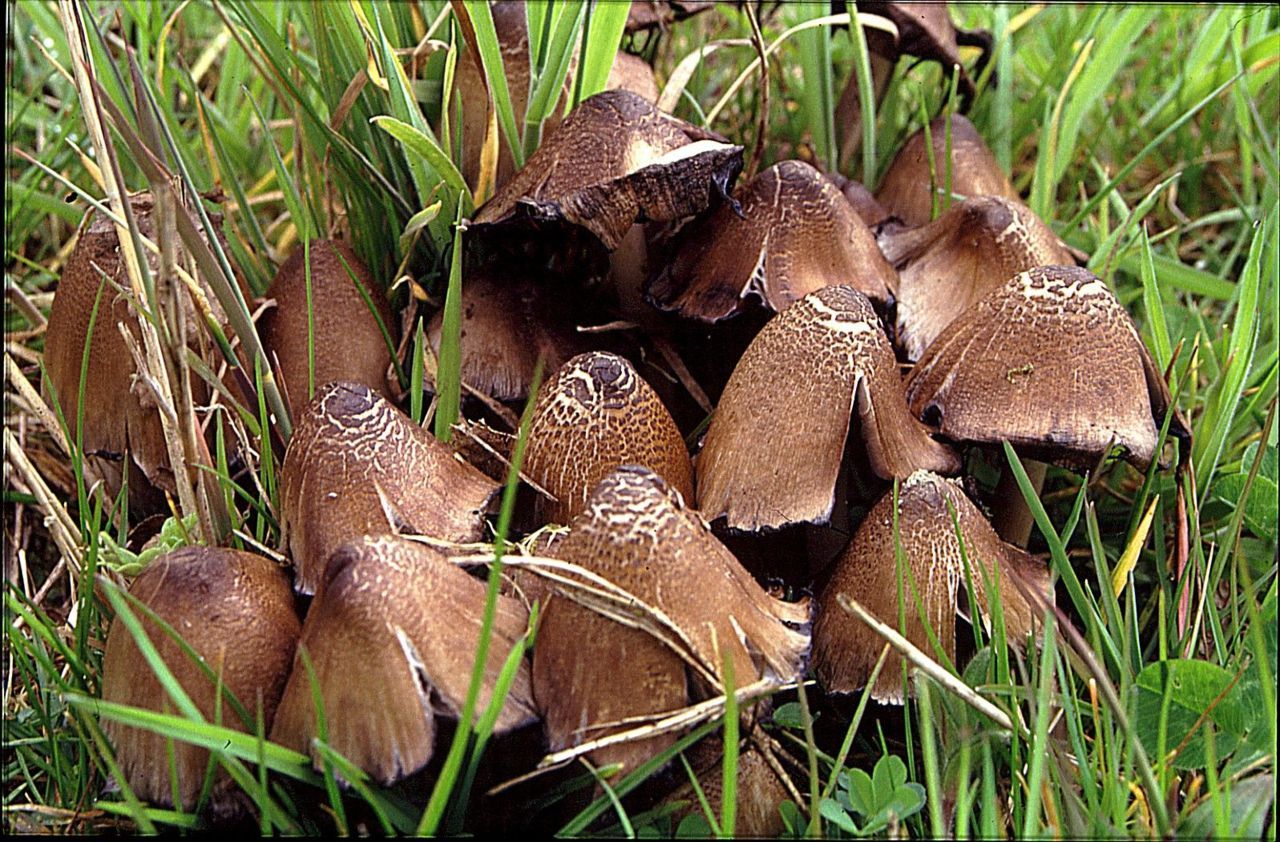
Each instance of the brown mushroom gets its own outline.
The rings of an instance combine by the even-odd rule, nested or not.
[[[897,285],[896,275],[881,254],[870,231],[833,184],[814,168],[800,161],[784,161],[770,167],[735,192],[741,210],[724,205],[706,217],[687,226],[675,248],[675,256],[652,281],[647,296],[658,308],[712,323],[736,314],[745,298],[753,296],[764,306],[777,312],[818,288],[836,284],[849,285],[882,304],[887,302]]]
[[[849,693],[867,684],[885,642],[874,630],[838,606],[838,594],[856,600],[880,620],[896,628],[899,622],[898,576],[895,547],[900,545],[905,563],[902,573],[904,636],[929,656],[935,652],[924,622],[927,622],[948,660],[956,658],[955,621],[970,580],[985,627],[990,627],[991,597],[997,587],[1007,638],[1012,644],[1023,641],[1038,617],[1013,580],[1014,576],[1052,602],[1047,566],[1024,551],[1001,541],[977,507],[966,497],[958,482],[920,470],[899,486],[896,542],[894,533],[893,492],[888,493],[867,515],[818,598],[818,611],[814,626],[814,667],[828,692]],[[892,650],[871,692],[878,701],[902,703],[901,659]],[[966,580],[965,558],[970,568]]]
[[[630,32],[656,28],[665,29],[674,23],[714,7],[714,0],[632,0],[624,30]]]
[[[736,838],[780,838],[786,829],[779,807],[782,802],[792,799],[793,795],[780,776],[777,757],[767,758],[769,737],[757,723],[740,747],[737,764],[736,815],[734,834]],[[712,734],[684,753],[704,795],[707,807],[713,816],[723,817],[723,764],[724,742],[720,735]],[[671,818],[677,825],[688,815],[704,815],[702,806],[693,790],[693,784],[687,782],[662,800],[661,804],[677,806]]]
[[[927,429],[908,414],[894,354],[866,297],[848,286],[830,286],[819,289],[773,318],[756,337],[737,365],[714,412],[695,471],[699,508],[711,521],[724,516],[728,528],[754,531],[803,522],[826,522],[832,514],[836,485],[856,405],[859,436],[866,447],[874,473],[883,478],[904,477],[921,468],[954,474],[961,464],[948,447],[932,440]]]
[[[180,635],[214,676],[207,675],[165,631],[135,608],[143,629],[166,666],[206,720],[234,730],[252,732],[255,722],[243,723],[226,697],[229,692],[253,718],[261,705],[264,729],[269,729],[288,674],[300,628],[288,579],[279,567],[263,557],[230,549],[186,546],[158,557],[134,580],[129,592]],[[119,615],[111,623],[103,659],[102,700],[170,714],[177,710]],[[161,734],[103,718],[103,730],[113,743],[117,761],[130,787],[145,801],[173,806],[175,791],[167,758],[169,740]],[[181,810],[194,809],[209,763],[208,749],[177,740],[172,745],[176,789]],[[214,813],[233,808],[229,777],[220,772],[214,792]],[[215,698],[219,680],[225,695]]]
[[[474,237],[485,238],[491,228],[500,227],[509,239],[516,229],[566,225],[588,232],[606,252],[614,250],[637,221],[668,221],[700,213],[718,197],[726,196],[742,165],[742,147],[727,143],[721,137],[663,113],[635,93],[617,90],[600,93],[582,102],[544,142],[520,170],[477,213],[471,228]]]
[[[450,449],[365,385],[339,382],[326,385],[295,420],[296,425],[281,470],[282,530],[296,568],[295,586],[302,594],[315,592],[330,554],[344,543],[364,535],[395,531],[416,533],[454,541],[478,540],[481,536],[484,514],[499,486],[455,456]]]
[[[881,182],[875,198],[909,227],[920,226],[932,221],[933,190],[938,191],[939,208],[945,208],[944,193],[947,184],[946,119],[940,116],[930,123],[931,150],[926,150],[924,130],[911,136],[898,152]],[[971,122],[958,113],[951,119],[951,193],[964,197],[991,195],[1018,201],[1019,196]],[[932,181],[929,159],[934,161]]]
[[[879,203],[869,189],[859,182],[837,173],[826,173],[827,177],[854,209],[865,225],[874,231],[891,217],[891,213]]]
[[[312,755],[318,769],[323,759],[311,744],[318,732],[312,682],[323,708],[328,745],[386,786],[425,767],[433,754],[436,714],[458,717],[466,700],[482,627],[486,596],[485,586],[432,549],[396,536],[362,537],[339,548],[330,559],[323,588],[309,610],[272,733],[272,740]],[[476,716],[489,704],[505,659],[525,632],[529,616],[517,599],[499,595]],[[527,664],[521,663],[496,722],[495,735],[510,731],[534,721]],[[304,666],[303,653],[310,659],[311,672]]]
[[[298,247],[280,268],[266,295],[275,300],[275,307],[264,312],[259,325],[265,348],[277,357],[285,391],[293,407],[300,408],[325,384],[336,381],[359,382],[389,397],[387,377],[392,357],[382,330],[392,330],[393,316],[382,289],[376,285],[369,271],[346,243],[335,240],[313,240],[310,244],[310,326],[308,316],[307,270],[304,247]],[[314,377],[308,352],[309,332],[314,353]]]
[[[545,367],[554,369],[585,347],[564,298],[551,295],[540,285],[526,278],[499,278],[492,268],[470,271],[462,284],[461,318],[461,378],[470,386],[500,401],[520,401],[527,397],[537,362],[541,358]],[[439,354],[443,325],[442,309],[433,316],[427,328],[427,337],[433,351]]]
[[[808,635],[787,626],[808,623],[808,603],[784,603],[767,595],[674,490],[651,470],[638,466],[622,466],[596,487],[585,511],[573,520],[569,535],[558,544],[557,557],[595,574],[634,597],[613,604],[612,612],[635,611],[652,622],[653,614],[637,607],[636,601],[657,611],[670,623],[659,626],[669,645],[631,621],[624,623],[575,601],[580,590],[560,583],[545,609],[534,656],[533,685],[553,751],[623,730],[635,717],[656,716],[685,706],[690,699],[684,661],[671,645],[680,645],[685,656],[701,666],[694,673],[720,693],[722,658],[732,659],[736,686],[741,687],[765,677],[785,683],[801,673]],[[629,770],[671,743],[675,736],[668,734],[636,743],[617,744],[591,753],[595,764],[620,762]],[[572,573],[565,576],[598,590],[603,588]]]
[[[1032,211],[1020,202],[997,196],[974,196],[955,205],[935,221],[919,228],[888,231],[879,239],[887,260],[900,270],[897,303],[897,339],[910,360],[916,360],[943,329],[965,309],[1017,273],[1039,266],[1070,264],[1074,258],[1054,234]]]
[[[990,444],[1008,440],[1020,453],[1081,472],[1093,468],[1114,445],[1123,448],[1125,460],[1144,470],[1155,456],[1158,428],[1172,404],[1169,390],[1128,315],[1104,283],[1086,270],[1072,266],[1045,266],[1026,271],[1008,280],[961,314],[930,345],[908,378],[906,389],[912,413],[932,425],[951,441]],[[1172,436],[1186,440],[1191,435],[1176,412],[1170,427]]]
[[[679,429],[656,393],[625,359],[606,352],[590,352],[571,359],[548,380],[540,393],[530,425],[525,471],[557,499],[554,504],[541,499],[543,520],[565,524],[583,510],[597,484],[621,464],[644,465],[662,476],[672,488],[691,499],[693,491],[692,464]]]

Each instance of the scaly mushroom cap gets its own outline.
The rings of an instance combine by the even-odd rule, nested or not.
[[[469,541],[481,538],[484,512],[495,495],[498,485],[454,456],[451,450],[366,386],[350,383],[326,384],[297,419],[281,472],[283,531],[296,568],[295,588],[309,594],[318,586],[330,554],[341,545],[360,536],[398,531],[416,533],[454,541]]]
[[[393,318],[386,297],[348,244],[335,240],[313,240],[310,245],[311,298],[314,345],[314,387],[317,391],[328,382],[347,381],[362,383],[387,397],[386,375],[391,364],[390,351],[376,320],[356,283],[360,285],[388,331],[393,327]],[[264,313],[259,325],[265,348],[278,358],[286,392],[293,407],[300,408],[309,401],[308,315],[304,248],[298,247],[280,268],[266,295],[276,300],[276,306]]]
[[[127,475],[133,514],[165,510],[164,498],[148,486],[177,494],[159,411],[146,385],[134,380],[135,362],[117,325],[123,322],[140,349],[144,347],[135,312],[126,299],[131,287],[114,223],[106,216],[90,210],[64,268],[51,306],[45,340],[44,359],[50,385],[61,407],[73,442],[77,434],[77,404],[86,336],[92,335],[84,388],[84,427],[82,443],[91,468],[105,483],[108,496],[115,497]],[[140,234],[155,241],[152,195],[143,193],[128,197]],[[190,326],[191,350],[198,354],[198,318],[185,291],[161,292],[162,298],[173,294]],[[226,319],[211,290],[203,289],[215,319],[224,324]],[[194,402],[203,403],[207,391],[201,379],[191,378]],[[147,261],[154,278],[158,271],[158,257],[147,252]],[[98,300],[96,319],[90,320]]]
[[[650,469],[625,465],[608,476],[595,488],[586,510],[572,522],[570,533],[557,547],[557,556],[597,574],[663,614],[681,631],[689,651],[721,682],[719,646],[732,661],[738,688],[766,676],[785,682],[801,674],[809,636],[784,625],[808,623],[808,603],[785,603],[768,596],[675,491]],[[544,717],[553,751],[621,730],[618,720],[673,711],[688,703],[689,692],[682,657],[644,631],[610,619],[558,592],[549,602],[544,613],[533,663],[534,693]],[[629,770],[673,741],[669,735],[593,753],[596,764],[624,762]]]
[[[736,192],[742,215],[741,219],[727,203],[705,218],[690,225],[676,249],[676,257],[653,279],[647,295],[658,308],[712,323],[736,314],[747,296],[754,296],[766,307],[779,312],[798,299],[824,286],[840,284],[854,287],[876,301],[886,303],[897,284],[896,275],[881,254],[873,235],[833,184],[814,168],[800,161],[784,161],[770,167]]]
[[[555,505],[540,499],[544,519],[564,525],[583,510],[599,482],[622,464],[644,465],[659,474],[679,493],[693,498],[692,464],[679,429],[656,393],[625,359],[606,352],[591,352],[572,358],[552,376],[540,392],[530,427],[525,471],[557,499]]]
[[[253,717],[261,700],[265,729],[269,729],[288,675],[300,629],[288,580],[281,568],[263,557],[230,549],[187,546],[158,557],[134,580],[129,592],[174,629]],[[177,710],[119,616],[110,625],[103,662],[102,696],[105,701],[169,713]],[[173,797],[165,736],[103,718],[101,726],[115,748],[116,757],[130,787],[145,801],[172,806]],[[172,638],[135,608],[145,633],[175,678],[209,723],[219,716],[224,727],[250,732],[224,696],[220,714],[215,710],[216,679],[209,679]],[[187,742],[172,742],[181,808],[189,811],[195,806],[205,775],[210,752]]]
[[[556,368],[586,346],[577,331],[565,299],[546,294],[538,284],[523,278],[501,280],[488,271],[479,271],[466,278],[462,286],[461,321],[461,377],[465,383],[501,401],[520,401],[527,397],[537,362],[541,356],[545,368]],[[433,316],[427,328],[427,336],[433,351],[439,353],[443,327],[443,309]]]
[[[996,196],[975,196],[955,205],[935,221],[918,228],[886,232],[879,240],[886,257],[899,271],[897,338],[911,360],[916,360],[948,324],[972,304],[1019,272],[1046,265],[1069,265],[1074,259],[1057,237],[1032,211],[1020,202]]]
[[[955,658],[955,623],[961,595],[967,597],[964,558],[969,560],[971,579],[985,625],[990,626],[989,593],[994,592],[998,574],[1000,603],[1009,642],[1021,642],[1039,618],[1011,579],[1014,575],[1052,601],[1047,567],[1025,551],[1001,541],[983,515],[966,496],[957,482],[920,470],[900,485],[898,499],[898,538],[918,595],[903,569],[906,638],[928,655],[935,651],[920,616],[922,612],[947,657]],[[893,495],[891,491],[872,508],[843,555],[837,560],[830,580],[818,598],[819,605],[814,627],[814,666],[827,691],[849,693],[866,685],[885,641],[871,628],[839,607],[836,595],[845,593],[882,621],[898,628],[897,572],[893,526]],[[901,659],[892,649],[871,692],[875,700],[902,703]],[[952,518],[953,510],[963,541],[963,553]]]
[[[913,414],[937,425],[941,434],[952,441],[992,444],[1007,440],[1021,453],[1079,471],[1092,469],[1112,445],[1124,447],[1126,460],[1142,470],[1154,459],[1158,428],[1171,405],[1170,393],[1127,313],[1101,279],[1075,266],[1043,266],[1015,276],[977,302],[953,321],[927,349],[907,380],[907,397]],[[1187,441],[1191,435],[1177,414],[1169,427],[1173,436]]]
[[[329,745],[386,786],[425,767],[433,754],[436,713],[457,718],[465,703],[481,631],[486,599],[486,585],[447,561],[439,552],[405,539],[388,535],[362,538],[344,545],[331,557],[322,591],[309,609],[298,650],[272,733],[272,740],[312,755],[318,769],[323,759],[310,745],[318,734],[311,680],[303,664],[302,651],[308,655],[324,713]],[[506,657],[526,630],[528,614],[516,599],[499,595],[484,678],[476,710],[483,711],[489,702]],[[527,665],[522,662],[496,722],[496,735],[535,721]]]
[[[836,484],[856,404],[859,419],[858,429],[875,473],[885,479],[906,476],[920,468],[955,474],[961,466],[954,452],[930,438],[928,430],[908,413],[894,354],[866,297],[850,287],[835,286],[819,289],[770,320],[753,341],[734,370],[713,415],[696,468],[698,507],[711,521],[725,516],[728,528],[752,531],[803,522],[825,522],[832,514]]]
[[[586,230],[608,251],[613,251],[636,221],[666,222],[704,211],[719,196],[725,196],[742,166],[742,147],[724,142],[723,138],[663,113],[635,93],[617,90],[600,93],[582,102],[546,140],[519,171],[478,211],[471,229],[482,237],[487,227],[500,224],[536,225],[568,223]]]
[[[930,123],[931,150],[926,149],[923,129],[911,136],[899,151],[886,173],[876,194],[876,199],[909,227],[921,226],[931,221],[932,204],[929,157],[933,159],[937,190],[946,191],[946,125],[944,117],[938,117]],[[951,193],[965,197],[993,195],[1019,201],[1019,196],[971,122],[963,116],[956,114],[951,122],[952,161]]]

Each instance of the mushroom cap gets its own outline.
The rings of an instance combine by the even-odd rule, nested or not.
[[[739,838],[780,838],[786,830],[779,808],[782,802],[791,799],[791,794],[752,737],[747,739],[738,751],[735,836]],[[723,816],[723,738],[714,732],[685,752],[712,815]],[[691,783],[686,782],[662,800],[662,804],[685,802],[671,817],[676,826],[688,815],[704,815]]]
[[[315,389],[335,380],[361,383],[388,397],[386,378],[392,357],[378,323],[356,284],[364,289],[387,330],[393,329],[393,316],[384,293],[348,244],[341,241],[322,239],[310,243],[312,321],[314,325]],[[299,246],[281,267],[266,294],[276,300],[276,307],[265,311],[259,324],[265,348],[278,359],[286,394],[295,408],[309,402],[308,315],[304,249]]]
[[[635,32],[640,30],[658,28],[664,29],[672,24],[714,7],[714,0],[632,0],[625,26],[625,32]]]
[[[521,170],[478,211],[471,229],[480,237],[489,226],[512,224],[537,226],[566,224],[587,230],[608,251],[615,249],[636,221],[666,222],[701,212],[726,193],[742,167],[742,147],[729,144],[719,136],[661,112],[630,90],[605,91],[583,101],[546,139]]]
[[[891,217],[891,213],[879,203],[869,189],[860,182],[846,177],[839,173],[829,173],[825,175],[850,204],[864,224],[873,231]]]
[[[486,595],[486,586],[428,547],[394,536],[366,536],[346,544],[334,553],[325,572],[325,585],[309,609],[291,674],[284,690],[271,739],[312,755],[318,769],[323,760],[310,746],[317,733],[311,681],[302,662],[302,650],[309,656],[324,712],[329,745],[386,786],[426,766],[433,754],[436,713],[456,718],[464,707],[482,627]],[[505,660],[526,629],[529,615],[516,599],[499,595],[477,714],[488,705]],[[496,735],[534,721],[527,664],[521,664],[496,723]]]
[[[660,90],[652,67],[641,57],[619,50],[611,67],[605,85],[605,90],[624,90],[632,92],[655,105],[660,96]]]
[[[922,611],[947,657],[955,659],[955,623],[961,595],[968,596],[963,558],[968,557],[971,579],[985,625],[990,627],[988,584],[994,589],[998,572],[1000,601],[1009,642],[1020,642],[1032,628],[1037,616],[1010,577],[1014,575],[1052,601],[1047,567],[1025,551],[1001,541],[984,516],[962,491],[959,483],[921,470],[900,484],[898,499],[898,531],[900,546],[915,583],[918,599],[914,597],[904,569],[905,637],[926,654],[935,651],[919,615]],[[885,641],[874,630],[838,606],[837,594],[847,594],[883,622],[898,627],[897,571],[893,527],[893,495],[891,491],[873,507],[835,565],[830,579],[818,598],[818,610],[814,625],[813,666],[827,691],[849,693],[866,685]],[[902,703],[900,659],[892,650],[871,693],[875,700]],[[963,538],[963,557],[956,533],[956,523]]]
[[[899,269],[897,320],[897,338],[911,360],[917,360],[947,324],[975,302],[1016,274],[1039,266],[1071,264],[1073,257],[1052,231],[1023,203],[998,196],[975,196],[956,204],[934,221],[918,228],[885,232],[879,241],[887,259]]]
[[[711,521],[725,516],[728,528],[754,531],[802,522],[825,522],[832,514],[836,486],[855,406],[859,417],[858,430],[876,474],[882,478],[905,477],[920,467],[952,474],[961,468],[954,452],[930,438],[928,430],[908,413],[894,354],[866,297],[850,287],[832,286],[819,289],[773,318],[758,334],[737,365],[714,412],[695,468],[699,508]]]
[[[952,64],[959,66],[960,94],[967,99],[972,97],[975,91],[974,84],[959,56],[959,43],[982,46],[987,53],[990,49],[990,34],[980,30],[957,32],[951,19],[946,2],[891,2],[862,0],[858,5],[858,11],[889,18],[897,28],[899,35],[895,45],[890,38],[877,36],[868,39],[868,46],[874,51],[894,60],[906,55],[939,62],[943,68],[943,79],[950,80]]]
[[[786,625],[808,623],[809,603],[784,603],[769,596],[659,475],[641,466],[622,466],[603,480],[556,550],[558,557],[595,573],[666,616],[683,635],[689,652],[721,682],[719,647],[733,660],[736,686],[741,687],[765,676],[785,682],[801,674],[809,636]],[[573,745],[622,729],[606,726],[626,718],[672,711],[689,702],[684,662],[675,651],[646,632],[604,616],[557,591],[546,607],[534,656],[533,685],[553,749]],[[596,763],[623,762],[631,768],[675,739],[669,735],[594,753]]]
[[[1022,454],[1079,471],[1092,469],[1113,444],[1124,447],[1126,460],[1143,470],[1154,458],[1159,426],[1171,404],[1169,391],[1130,318],[1105,283],[1086,270],[1073,266],[1044,266],[1014,276],[957,317],[927,349],[907,380],[907,397],[913,414],[937,425],[941,434],[952,441],[991,444],[1007,440]],[[1183,421],[1176,414],[1169,429],[1180,440],[1191,437]]]
[[[885,174],[876,195],[878,201],[911,228],[931,222],[932,200],[930,192],[930,157],[934,162],[938,190],[944,190],[946,182],[946,118],[941,116],[930,122],[931,149],[926,149],[924,130],[918,131],[904,143]],[[951,193],[966,197],[992,195],[1020,201],[1017,193],[972,123],[964,115],[955,114],[951,121],[952,151]]]
[[[133,582],[129,592],[172,627],[222,681],[223,685],[253,716],[261,699],[265,728],[269,730],[301,630],[288,580],[282,569],[264,557],[229,549],[187,546],[156,558]],[[105,701],[170,713],[175,707],[119,617],[110,626],[103,661],[102,697]],[[145,801],[172,806],[173,794],[166,754],[167,737],[103,718],[102,727],[115,748],[117,761],[130,787]],[[185,692],[209,723],[219,716],[224,727],[242,731],[248,730],[224,698],[220,714],[215,711],[215,685],[159,626],[135,610],[149,639]],[[210,752],[187,742],[172,742],[181,809],[194,808],[205,776]]]
[[[412,532],[454,541],[469,541],[481,538],[484,513],[496,494],[499,485],[454,456],[453,452],[379,395],[360,383],[328,383],[298,417],[281,472],[282,530],[296,568],[295,586],[301,593],[313,593],[320,581],[330,554],[341,545],[360,536],[395,531]]]
[[[467,384],[501,401],[519,401],[527,397],[539,357],[547,367],[556,368],[585,347],[565,298],[548,295],[540,285],[525,278],[499,279],[492,271],[476,271],[466,278],[461,288],[461,377]],[[427,328],[427,337],[433,351],[439,353],[443,327],[442,308],[432,318]]]
[[[656,393],[624,358],[605,352],[590,352],[573,357],[552,376],[541,391],[530,424],[525,471],[559,501],[553,505],[540,499],[545,520],[566,524],[582,511],[597,484],[622,464],[644,465],[662,476],[678,492],[693,498],[693,467],[678,427]]]
[[[685,229],[676,248],[676,255],[653,280],[648,289],[649,298],[658,308],[712,323],[736,314],[745,298],[752,295],[768,308],[778,312],[808,293],[827,285],[842,284],[854,287],[872,299],[886,304],[897,284],[896,274],[881,254],[874,237],[839,190],[816,169],[800,161],[782,161],[765,170],[736,192],[741,218],[728,203]]]

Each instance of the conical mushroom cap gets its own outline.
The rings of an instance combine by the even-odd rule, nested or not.
[[[711,133],[663,113],[635,93],[619,90],[602,92],[582,102],[545,141],[520,171],[478,211],[471,229],[480,237],[488,226],[503,223],[544,225],[564,222],[590,232],[606,250],[613,251],[636,221],[665,222],[705,211],[718,196],[725,196],[742,166],[742,149]]]
[[[733,660],[736,685],[740,687],[766,676],[785,682],[801,673],[809,636],[784,625],[808,623],[808,605],[784,603],[767,595],[673,489],[647,467],[623,466],[603,480],[557,550],[558,557],[595,573],[661,613],[682,633],[688,651],[720,682],[720,648]],[[534,688],[553,749],[577,744],[621,728],[596,728],[625,718],[674,710],[688,703],[684,663],[680,656],[644,631],[606,617],[557,592],[544,613],[533,665]],[[638,763],[671,742],[671,736],[620,747],[595,761]]]
[[[622,464],[644,465],[661,475],[676,492],[693,497],[692,464],[679,429],[656,393],[625,359],[605,352],[591,352],[572,358],[552,376],[540,392],[531,423],[524,470],[559,501],[544,507],[543,515],[548,521],[566,524],[582,511],[599,482]]]
[[[825,177],[837,188],[852,207],[864,224],[873,231],[891,217],[891,213],[879,203],[869,189],[861,183],[837,173],[827,173]]]
[[[935,221],[918,228],[886,232],[879,241],[887,259],[900,270],[897,315],[897,338],[911,360],[917,360],[942,330],[965,309],[1016,274],[1043,265],[1070,265],[1073,256],[1043,222],[1023,203],[996,196],[975,196],[955,205]]]
[[[921,467],[952,474],[961,468],[957,457],[946,446],[932,440],[927,429],[908,413],[894,355],[867,298],[849,287],[837,286],[819,289],[772,319],[755,338],[734,370],[713,415],[695,470],[699,508],[711,521],[725,516],[728,528],[752,531],[803,522],[824,522],[831,516],[836,484],[856,404],[860,436],[867,449],[873,469],[881,478],[904,477]]]
[[[912,413],[939,427],[941,434],[952,441],[993,444],[1007,440],[1023,454],[1080,471],[1092,469],[1112,444],[1124,447],[1126,460],[1143,470],[1154,457],[1159,426],[1170,407],[1169,391],[1125,310],[1103,282],[1083,268],[1046,265],[1015,276],[962,313],[930,345],[907,380],[907,395]],[[1174,436],[1185,440],[1191,435],[1177,415],[1169,428]]]
[[[751,295],[776,312],[817,289],[834,284],[853,286],[871,299],[886,303],[897,284],[896,274],[884,259],[870,231],[832,183],[814,168],[800,161],[783,161],[769,168],[735,192],[741,207],[741,219],[727,203],[689,227],[677,247],[676,257],[654,279],[647,292],[655,307],[712,323],[736,314],[744,299]]]
[[[971,578],[985,625],[990,625],[988,580],[994,589],[998,574],[1000,601],[1009,642],[1021,642],[1032,628],[1037,616],[1011,579],[1014,575],[1052,601],[1047,567],[1025,551],[1001,541],[986,519],[961,490],[959,483],[921,470],[899,485],[897,534],[919,598],[913,598],[910,581],[904,572],[906,638],[928,655],[935,651],[919,615],[922,611],[948,658],[955,658],[955,623],[961,595],[968,596],[963,558],[968,557]],[[886,624],[898,628],[898,599],[893,520],[893,495],[891,491],[873,507],[833,569],[832,577],[818,598],[819,608],[814,626],[814,666],[828,692],[851,692],[866,685],[885,641],[878,633],[839,606],[836,595],[846,594]],[[879,701],[902,703],[900,657],[892,650],[871,693]],[[964,557],[956,533],[955,522],[964,541]]]
[[[368,269],[345,242],[334,240],[313,240],[310,245],[311,296],[315,367],[314,386],[317,391],[328,382],[347,381],[361,383],[387,396],[386,376],[392,360],[387,343],[357,284],[362,287],[388,331],[393,328],[392,313],[381,288],[374,281]],[[259,326],[266,349],[277,356],[286,392],[293,407],[300,408],[309,401],[308,314],[304,248],[298,247],[281,267],[266,295],[276,300],[276,307],[264,312]]]
[[[350,383],[333,383],[323,387],[297,419],[281,472],[283,529],[296,569],[295,587],[302,593],[315,592],[330,554],[341,545],[360,536],[394,531],[411,532],[454,541],[469,541],[481,538],[483,515],[499,486],[454,456],[451,450],[366,386]]]
[[[158,557],[134,580],[129,592],[179,633],[252,717],[261,698],[265,727],[269,730],[301,630],[288,580],[282,569],[264,557],[228,549],[189,546]],[[118,616],[109,630],[103,662],[102,696],[105,701],[172,713],[176,708]],[[130,787],[144,800],[172,806],[173,798],[165,736],[103,718],[102,727],[115,749],[116,758]],[[209,723],[219,716],[224,727],[250,732],[224,698],[219,715],[215,710],[216,679],[210,680],[171,637],[134,608],[147,635],[168,668]],[[187,742],[172,742],[182,810],[194,808],[206,773],[210,752]]]
[[[886,173],[876,194],[877,200],[911,228],[931,222],[932,205],[929,157],[933,159],[937,190],[946,190],[946,117],[938,117],[930,123],[931,150],[926,149],[924,131],[920,131],[910,137],[899,151]],[[964,197],[992,195],[1019,201],[1019,196],[971,122],[958,113],[951,120],[952,161],[951,192]]]
[[[428,764],[433,752],[436,713],[456,718],[464,706],[482,627],[486,586],[429,548],[395,536],[365,537],[347,544],[334,553],[325,574],[325,585],[309,610],[272,733],[272,740],[312,755],[318,768],[322,759],[310,746],[318,734],[311,682],[301,657],[304,649],[310,659],[325,716],[328,744],[386,786]],[[489,702],[505,659],[526,630],[528,615],[518,600],[499,595],[483,684],[475,709],[482,712]],[[534,721],[528,668],[522,663],[496,722],[497,735]]]
[[[526,279],[499,279],[490,271],[476,271],[462,285],[461,314],[461,377],[465,383],[501,401],[520,401],[527,397],[538,358],[549,368],[558,367],[585,346],[564,300],[547,294],[539,285]],[[427,336],[433,351],[439,353],[443,327],[443,309],[433,316],[427,328]]]

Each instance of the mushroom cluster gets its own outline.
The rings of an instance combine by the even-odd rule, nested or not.
[[[770,694],[794,686],[812,668],[827,693],[866,687],[883,643],[840,605],[855,599],[921,649],[956,659],[957,622],[988,623],[998,607],[1011,644],[1033,645],[1039,619],[1033,606],[1053,597],[1046,563],[1027,551],[1025,528],[995,529],[990,519],[1017,520],[1018,501],[982,494],[964,476],[965,456],[1010,443],[1020,455],[1085,473],[1115,454],[1140,469],[1160,460],[1160,429],[1189,438],[1161,374],[1115,294],[1024,204],[970,122],[955,114],[905,142],[876,192],[798,160],[780,161],[738,187],[743,147],[668,114],[620,82],[556,120],[521,170],[500,162],[497,193],[477,210],[463,237],[461,380],[486,400],[462,407],[472,420],[502,421],[530,395],[539,361],[552,372],[534,398],[521,477],[537,492],[517,522],[530,533],[553,523],[568,534],[539,546],[497,598],[477,711],[497,697],[496,735],[540,723],[546,751],[631,771],[673,745],[687,726],[670,724],[682,710],[746,687],[742,794],[758,828],[769,829],[787,792],[767,729]],[[246,706],[259,702],[270,738],[322,761],[317,737],[386,786],[427,768],[437,746],[437,717],[459,718],[466,700],[486,606],[481,574],[452,557],[489,536],[498,483],[403,412],[388,378],[395,318],[378,279],[340,241],[317,241],[280,268],[263,333],[296,419],[280,475],[279,519],[288,568],[232,550],[173,552],[136,580],[133,594],[179,632],[216,636],[187,640]],[[190,806],[203,756],[181,757],[178,789],[140,767],[137,752],[161,752],[115,731],[123,772],[146,798]],[[112,627],[103,697],[149,707],[130,638]],[[804,552],[816,530],[843,547],[833,562],[786,567],[804,572],[782,582],[759,579],[747,558]],[[954,29],[928,40],[934,15],[876,53],[893,61],[900,52],[951,60],[958,42]],[[497,3],[496,31],[513,57],[529,49],[523,14]],[[634,3],[633,26],[664,25],[704,3]],[[870,691],[877,700],[902,702],[904,687],[892,662]],[[528,633],[535,602],[541,619],[532,653],[504,672],[504,661]],[[497,430],[492,456],[505,464],[517,429]],[[431,349],[440,349],[446,325],[439,314],[422,324]],[[459,85],[480,84],[475,58],[464,56]],[[465,146],[466,177],[477,178],[479,147]],[[624,335],[577,328],[626,320]],[[728,373],[700,385],[690,369]],[[748,324],[743,351],[726,338]],[[162,647],[170,667],[190,658]],[[929,173],[953,174],[941,189]]]

